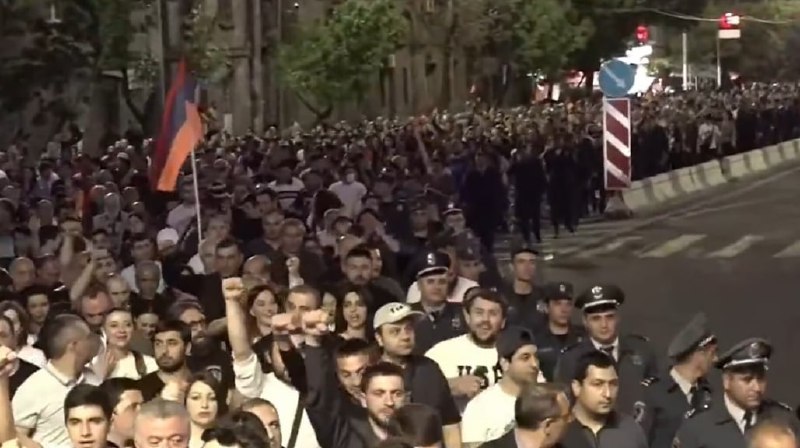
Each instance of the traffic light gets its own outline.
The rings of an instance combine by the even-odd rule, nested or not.
[[[739,15],[732,13],[728,12],[721,16],[720,21],[720,29],[735,29],[739,28],[740,22],[741,19]]]
[[[636,29],[636,37],[637,41],[641,44],[644,44],[648,42],[650,36],[648,27],[644,25],[639,25]]]
[[[741,32],[740,28],[741,18],[738,14],[727,12],[719,18],[719,30],[718,35],[720,39],[736,39],[740,38]]]

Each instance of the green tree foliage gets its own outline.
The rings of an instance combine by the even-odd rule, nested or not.
[[[406,23],[394,0],[347,0],[335,7],[327,20],[301,30],[297,39],[279,48],[279,65],[282,77],[303,103],[321,120],[330,115],[334,107],[348,101],[360,99],[375,76],[404,40]]]
[[[498,30],[506,30],[504,35],[500,34],[500,47],[508,49],[509,61],[518,71],[531,72],[538,72],[547,76],[555,75],[565,68],[571,53],[584,48],[587,38],[592,31],[592,25],[588,19],[580,17],[572,8],[570,2],[561,0],[538,0],[533,2],[525,0],[506,0],[497,3],[494,12],[501,18],[497,22]]]
[[[6,111],[16,111],[24,107],[34,98],[42,101],[42,112],[59,111],[67,117],[76,107],[62,96],[66,88],[77,83],[97,83],[106,73],[113,72],[122,76],[121,87],[128,109],[144,128],[147,114],[133,101],[130,90],[129,73],[133,73],[138,83],[154,90],[158,76],[158,65],[146,46],[137,47],[132,44],[136,36],[157,29],[155,0],[54,0],[56,16],[48,17],[48,2],[40,0],[0,0],[0,42],[11,43],[16,50],[0,54],[0,104]],[[184,47],[181,51],[187,56],[192,67],[196,67],[201,77],[219,73],[227,62],[222,50],[212,44],[215,21],[194,9],[184,22]]]

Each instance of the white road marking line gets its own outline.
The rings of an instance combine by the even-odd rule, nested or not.
[[[670,240],[651,250],[645,252],[639,255],[640,258],[664,258],[675,254],[688,248],[706,237],[704,234],[686,234]]]
[[[762,235],[745,235],[734,243],[706,255],[706,258],[731,258],[736,256],[747,250],[755,244],[765,239]]]
[[[800,240],[792,244],[773,256],[775,258],[785,258],[800,257]]]
[[[578,258],[591,258],[600,255],[604,255],[617,250],[628,244],[642,239],[642,236],[624,236],[615,239],[610,242],[599,247],[582,252],[577,255]]]

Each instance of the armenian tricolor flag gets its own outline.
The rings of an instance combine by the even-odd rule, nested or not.
[[[196,83],[187,70],[185,61],[181,61],[176,74],[166,98],[160,133],[157,139],[150,170],[150,179],[153,189],[161,191],[175,191],[180,171],[184,163],[203,137],[203,125],[195,98]]]

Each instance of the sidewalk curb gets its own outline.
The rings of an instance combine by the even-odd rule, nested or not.
[[[740,187],[728,192],[716,195],[712,194],[696,202],[684,205],[674,204],[668,211],[656,214],[619,230],[611,230],[606,234],[589,241],[573,246],[568,247],[566,251],[554,250],[555,259],[571,257],[575,253],[590,249],[596,248],[613,239],[630,233],[682,214],[692,212],[718,201],[734,198],[774,182],[800,171],[800,162],[790,167],[755,180],[745,185],[737,181]]]

